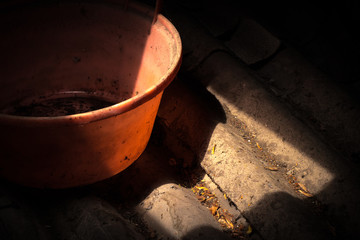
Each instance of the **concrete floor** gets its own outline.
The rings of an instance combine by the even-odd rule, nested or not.
[[[221,207],[230,211],[237,216],[234,221],[247,227],[237,238],[248,239],[357,239],[360,235],[357,217],[360,213],[359,165],[360,157],[360,125],[358,55],[359,51],[354,20],[359,9],[357,5],[318,6],[311,3],[287,4],[272,2],[265,6],[255,1],[245,4],[234,1],[196,1],[167,1],[162,11],[179,30],[183,43],[183,63],[179,75],[165,91],[149,145],[143,155],[129,168],[110,179],[84,187],[64,190],[41,190],[22,187],[2,180],[0,186],[0,239],[225,239],[234,237],[229,229],[224,229],[208,209],[199,202],[191,189],[203,180],[221,201]]]

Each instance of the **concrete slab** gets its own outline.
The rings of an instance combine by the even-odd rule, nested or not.
[[[108,203],[95,197],[88,197],[72,200],[67,204],[56,211],[52,210],[53,216],[52,215],[54,221],[48,226],[54,231],[51,235],[66,239],[105,239],[103,240],[112,239],[132,239],[136,240],[145,239],[147,238],[136,230],[134,224],[122,217],[117,210]]]
[[[278,172],[274,173],[266,167],[268,163],[261,160],[253,146],[244,137],[239,129],[232,127],[230,115],[227,115],[227,122],[215,120],[219,112],[217,111],[219,103],[213,100],[207,101],[215,97],[208,93],[194,95],[194,80],[184,81],[185,76],[181,76],[178,80],[174,82],[173,88],[170,87],[165,95],[159,111],[159,116],[163,117],[167,127],[171,129],[172,134],[176,135],[191,148],[199,149],[199,145],[206,148],[205,154],[196,154],[197,158],[201,161],[201,165],[221,189],[235,204],[242,213],[249,212],[245,216],[264,239],[278,239],[278,231],[282,232],[280,240],[293,235],[299,235],[302,239],[306,234],[311,236],[315,233],[311,230],[311,224],[316,223],[319,230],[327,232],[324,222],[311,215],[311,211],[301,199],[301,195],[297,194],[284,177],[285,172]],[[283,193],[286,199],[279,199],[285,202],[271,213],[272,218],[264,217],[269,211],[250,211],[254,207],[258,207],[258,202],[268,207],[274,202],[266,202],[267,194],[277,196],[278,192]],[[312,219],[309,226],[301,222],[307,218]],[[298,212],[289,211],[292,207],[302,209]],[[290,220],[283,224],[284,217]],[[315,234],[316,238],[325,236]],[[290,232],[284,229],[293,229]],[[203,140],[201,144],[196,142]],[[197,93],[202,92],[197,89]]]
[[[251,19],[242,19],[237,27],[237,29],[231,39],[224,44],[228,47],[244,62],[249,65],[253,64],[268,58],[276,52],[280,45],[280,40],[278,39],[259,24],[255,21]]]
[[[200,204],[191,190],[187,189],[175,184],[167,184],[161,186],[153,191],[138,207],[139,213],[149,227],[155,231],[158,239],[231,239],[228,234],[223,233],[220,225],[211,214],[209,210]]]
[[[189,13],[187,13],[187,10],[178,5],[169,4],[164,7],[164,15],[170,18],[172,22],[179,32],[180,34],[183,46],[183,59],[182,70],[190,70],[199,65],[211,52],[219,50],[225,50],[225,48],[220,41],[212,37],[212,35],[198,22],[196,18]]]
[[[211,34],[215,37],[220,37],[225,34],[234,31],[240,20],[241,14],[234,1],[228,0],[222,1],[222,4],[215,0],[206,1],[199,10],[193,12],[193,13]]]
[[[43,232],[38,227],[38,223],[33,221],[29,213],[20,208],[14,201],[4,194],[3,196],[0,191],[0,239],[3,240],[11,239],[15,240],[30,239],[44,239]]]
[[[208,174],[206,174],[202,180],[206,185],[211,192],[217,197],[219,204],[220,207],[224,210],[232,215],[234,220],[234,224],[240,227],[242,231],[242,235],[240,235],[241,237],[246,238],[252,240],[262,240],[264,239],[260,234],[254,227],[254,225],[250,225],[250,224],[246,218],[241,214],[241,210],[237,208],[237,207],[227,194],[223,192],[223,190],[219,188],[219,186],[210,178]]]
[[[92,195],[82,196],[76,195],[70,196],[69,192],[62,194],[59,192],[45,192],[33,189],[26,189],[16,186],[5,186],[1,185],[6,188],[10,187],[13,189],[4,191],[4,194],[10,203],[0,209],[0,239],[11,239],[15,240],[34,239],[44,240],[49,239],[70,239],[74,240],[87,239],[146,239],[146,237],[139,232],[135,230],[135,225],[124,218],[110,204],[103,200]]]
[[[331,234],[326,227],[325,221],[311,212],[311,210],[295,193],[287,183],[281,180],[282,177],[267,170],[264,167],[254,156],[252,148],[236,134],[236,130],[229,128],[223,124],[218,124],[214,131],[209,146],[209,150],[205,157],[201,163],[205,170],[235,204],[242,213],[259,233],[265,239],[329,239]],[[216,149],[214,153],[211,153],[210,149],[216,144]]]
[[[164,93],[163,98],[158,113],[158,122],[162,127],[164,134],[164,142],[173,153],[177,160],[183,163],[179,164],[184,168],[198,165],[208,147],[208,142],[212,132],[217,123],[226,121],[225,113],[221,105],[213,95],[209,93],[206,89],[195,80],[188,77],[179,76],[169,87]]]
[[[299,172],[308,171],[306,180],[313,176],[316,180],[307,183],[314,194],[319,191],[329,182],[333,179],[332,168],[327,160],[329,156],[328,150],[322,143],[318,143],[316,138],[308,131],[304,125],[291,115],[288,109],[279,102],[261,86],[249,69],[241,65],[236,59],[225,53],[216,53],[209,57],[206,61],[199,69],[198,73],[199,79],[203,81],[209,91],[213,93],[221,103],[227,106],[232,114],[246,124],[253,133],[262,148],[267,148],[267,150],[277,156],[279,163],[290,169],[296,167]],[[313,159],[317,159],[315,163]]]
[[[359,229],[355,216],[359,210],[355,202],[360,201],[360,194],[357,185],[358,180],[355,172],[344,163],[343,158],[325,144],[305,125],[292,115],[290,110],[273,96],[266,91],[256,78],[254,73],[239,63],[236,59],[225,53],[213,53],[202,65],[198,70],[198,77],[205,85],[210,92],[214,94],[221,103],[228,108],[232,115],[244,123],[253,132],[255,143],[259,147],[274,155],[278,166],[287,171],[287,179],[293,178],[310,192],[327,205],[330,210],[332,219],[342,219],[337,221],[339,229],[348,229],[347,233],[352,229]]]
[[[202,180],[206,185],[211,192],[217,197],[220,206],[225,209],[236,219],[240,220],[244,226],[245,230],[248,227],[249,223],[247,223],[246,219],[242,216],[240,211],[235,205],[231,204],[231,202],[226,194],[227,193],[223,193],[223,190],[219,189],[218,185],[210,178],[208,174],[206,174]]]
[[[360,124],[360,109],[359,104],[355,101],[342,89],[337,86],[324,74],[308,62],[297,52],[293,49],[287,48],[280,52],[269,62],[258,70],[263,82],[267,85],[284,101],[294,106],[298,112],[296,116],[304,121],[316,131],[320,131],[319,135],[322,135],[335,148],[346,154],[353,162],[360,162]]]

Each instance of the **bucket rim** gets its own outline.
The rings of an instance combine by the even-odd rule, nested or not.
[[[104,108],[82,113],[60,116],[45,117],[25,116],[10,115],[8,114],[0,113],[0,123],[7,124],[16,124],[20,123],[29,126],[62,125],[80,125],[105,119],[122,114],[134,109],[150,100],[163,92],[168,85],[172,82],[180,68],[182,60],[182,44],[179,32],[177,30],[173,24],[163,15],[159,14],[156,21],[152,26],[152,29],[161,27],[162,31],[168,31],[173,40],[174,53],[170,63],[170,65],[166,72],[160,79],[157,84],[154,85],[142,92],[123,101]],[[130,7],[134,10],[147,15],[150,22],[152,19],[152,11],[149,11],[150,7],[145,7],[138,3],[132,3]]]

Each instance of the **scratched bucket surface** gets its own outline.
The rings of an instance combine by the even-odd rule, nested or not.
[[[127,6],[108,3],[67,2],[50,4],[28,4],[2,6],[0,14],[0,50],[2,54],[0,61],[0,124],[1,138],[0,175],[4,178],[23,185],[44,188],[65,188],[93,183],[110,177],[122,171],[134,162],[144,150],[149,140],[163,91],[174,78],[179,69],[181,60],[181,41],[178,33],[172,24],[160,14],[156,22],[152,25],[154,9],[130,2]]]

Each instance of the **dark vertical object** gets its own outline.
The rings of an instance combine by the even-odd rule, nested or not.
[[[159,13],[162,6],[162,2],[164,1],[161,0],[156,0],[156,3],[154,15],[152,24],[155,24],[156,20],[157,22],[157,17]]]

